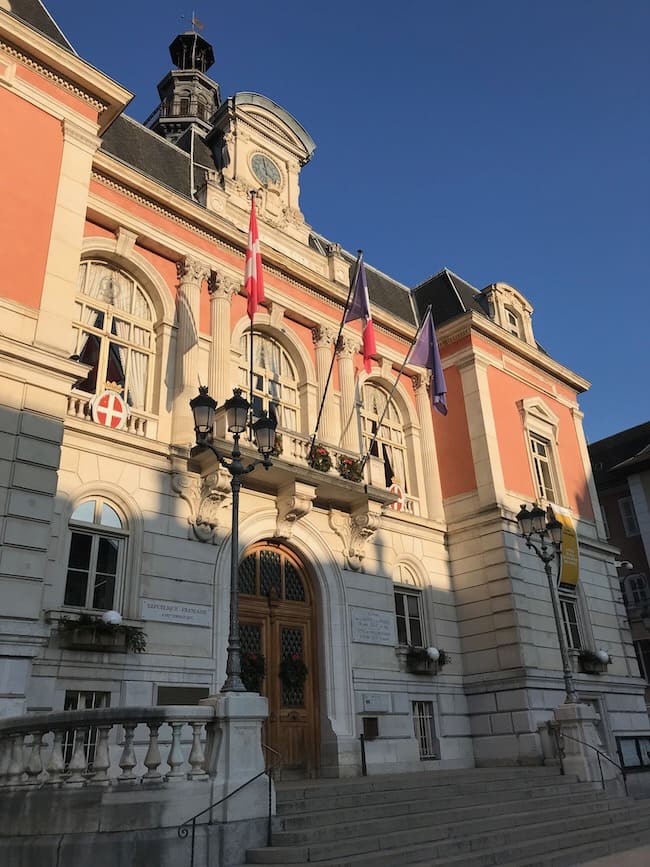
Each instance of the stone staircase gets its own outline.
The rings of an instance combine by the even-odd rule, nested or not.
[[[650,843],[650,802],[604,794],[600,789],[559,774],[558,768],[495,768],[377,776],[344,780],[294,781],[277,784],[277,814],[274,820],[272,847],[248,850],[246,864],[316,865],[320,867],[397,867],[401,865],[444,865],[462,867],[518,867],[578,865],[600,856]]]

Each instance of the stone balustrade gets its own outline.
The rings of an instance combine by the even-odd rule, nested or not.
[[[57,787],[71,790],[88,786],[122,787],[128,784],[156,784],[206,780],[209,776],[205,757],[206,727],[214,718],[214,708],[210,706],[159,706],[155,707],[125,707],[33,714],[0,720],[0,790],[31,787]]]
[[[156,439],[158,426],[156,417],[138,410],[130,409],[124,430],[135,435],[152,439]],[[85,392],[73,391],[68,398],[67,416],[83,420],[91,419],[91,402],[94,396]]]

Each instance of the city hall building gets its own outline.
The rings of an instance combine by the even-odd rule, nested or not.
[[[648,714],[617,578],[614,549],[606,542],[577,400],[589,382],[548,355],[535,340],[533,308],[521,290],[498,281],[477,289],[446,268],[410,288],[365,263],[377,350],[365,370],[359,321],[348,322],[338,337],[355,258],[306,222],[300,206],[300,174],[314,156],[315,143],[296,117],[264,94],[241,92],[224,97],[213,77],[213,47],[195,31],[179,34],[170,45],[172,68],[158,86],[160,105],[144,125],[123,114],[131,94],[75,53],[38,0],[0,0],[0,76],[3,270],[0,279],[0,716],[59,720],[63,713],[105,713],[157,707],[194,724],[197,750],[205,698],[218,695],[226,675],[232,554],[232,476],[209,449],[196,448],[191,402],[202,383],[217,403],[212,445],[228,459],[234,444],[222,408],[235,389],[278,423],[270,469],[258,466],[244,477],[237,523],[237,582],[244,681],[263,695],[262,739],[295,775],[350,776],[361,773],[363,738],[368,773],[543,763],[543,726],[566,696],[545,566],[520,537],[516,519],[522,504],[548,506],[577,537],[577,576],[559,585],[561,623],[580,700],[597,711],[600,742],[613,755],[619,738],[648,734]],[[447,390],[447,416],[432,410],[428,370],[404,361],[429,305],[433,312]],[[251,325],[244,282],[251,190],[255,190],[265,294]],[[106,746],[130,774],[123,729],[85,738],[85,756]],[[260,457],[246,429],[239,440],[245,464]],[[593,674],[581,662],[587,650],[609,659]],[[31,767],[34,778],[45,771],[47,740]],[[61,746],[65,768],[73,762],[74,738]]]

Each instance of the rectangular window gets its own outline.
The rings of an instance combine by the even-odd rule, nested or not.
[[[536,490],[539,498],[551,502],[557,502],[553,479],[551,450],[549,441],[534,433],[530,433],[530,444],[533,463]]]
[[[424,642],[421,611],[421,597],[419,592],[395,589],[395,602],[398,644],[419,647],[424,647]]]
[[[412,709],[415,737],[418,742],[420,759],[422,760],[438,758],[438,745],[435,730],[433,708],[433,703],[430,701],[412,701]]]
[[[650,683],[650,639],[642,639],[640,640],[634,641],[634,648],[637,658],[641,675],[643,677]]]
[[[74,690],[65,692],[64,711],[106,708],[110,706],[110,692],[96,691],[78,691]],[[83,737],[83,746],[87,764],[91,770],[97,744],[97,727],[93,727],[79,731],[79,737]],[[64,733],[63,748],[64,761],[66,770],[71,760],[74,752],[77,730],[69,729]]]
[[[572,593],[568,591],[560,591],[559,596],[559,600],[567,647],[573,649],[580,649],[583,647],[579,622],[578,607],[576,596]]]
[[[628,537],[640,534],[640,529],[635,511],[633,502],[631,497],[626,497],[618,499],[619,508],[623,524],[625,535]]]

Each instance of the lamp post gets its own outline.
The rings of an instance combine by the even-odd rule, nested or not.
[[[267,469],[272,465],[270,457],[275,441],[276,421],[263,412],[261,417],[252,425],[258,452],[264,457],[247,465],[242,464],[239,443],[240,437],[247,427],[250,404],[242,395],[242,389],[234,388],[232,397],[224,402],[228,431],[233,434],[233,448],[229,459],[223,456],[212,443],[213,422],[217,403],[208,393],[206,386],[200,386],[199,395],[190,401],[194,421],[197,446],[210,450],[231,475],[232,505],[231,557],[230,570],[230,607],[226,673],[227,677],[220,692],[242,692],[246,690],[241,678],[240,636],[238,614],[238,567],[239,494],[242,483],[242,477],[252,472],[259,463]]]
[[[520,530],[528,548],[532,549],[543,563],[548,582],[562,662],[566,695],[565,704],[579,704],[579,699],[575,689],[556,588],[552,572],[552,564],[561,551],[562,525],[554,518],[547,522],[545,512],[537,506],[533,506],[531,512],[524,504],[516,517]],[[533,541],[534,536],[538,537],[538,542]]]

